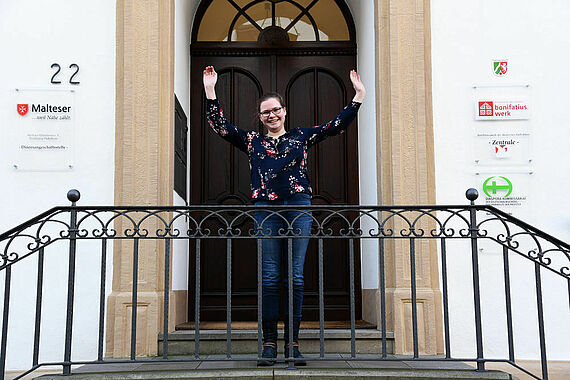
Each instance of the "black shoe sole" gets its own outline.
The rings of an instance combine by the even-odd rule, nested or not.
[[[275,364],[275,360],[264,360],[262,359],[257,361],[257,366],[273,366]]]

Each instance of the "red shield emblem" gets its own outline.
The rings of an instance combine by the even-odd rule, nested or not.
[[[17,104],[17,112],[22,116],[26,115],[28,111],[28,104]]]

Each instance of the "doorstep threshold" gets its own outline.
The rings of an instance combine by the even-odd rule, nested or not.
[[[371,339],[372,340],[382,340],[382,332],[376,329],[355,329],[355,338],[359,340]],[[200,341],[209,340],[226,340],[227,334],[226,330],[201,330],[199,332],[199,337]],[[351,339],[351,329],[324,329],[324,339]],[[231,330],[231,340],[257,340],[258,334],[258,329],[253,330]],[[168,341],[183,340],[194,340],[196,335],[194,330],[179,330],[168,333]],[[320,329],[303,329],[299,331],[299,340],[320,339]],[[394,333],[390,331],[386,333],[386,339],[394,339]],[[283,336],[283,331],[281,329],[277,332],[281,340]],[[163,341],[163,334],[159,332],[159,340]]]

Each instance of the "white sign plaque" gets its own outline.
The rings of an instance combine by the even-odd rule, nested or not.
[[[478,165],[487,165],[495,167],[510,165],[527,165],[531,162],[530,149],[530,133],[526,132],[515,132],[511,133],[478,133],[475,142],[475,160]]]
[[[529,207],[530,187],[531,175],[527,173],[510,171],[509,170],[503,171],[498,170],[494,172],[481,173],[473,178],[478,185],[479,197],[476,203],[495,207],[502,211],[521,219],[528,219],[531,214]],[[487,233],[487,236],[497,238],[498,235],[506,235],[505,226],[490,213],[480,213],[478,217],[479,228]],[[501,246],[489,239],[480,239],[478,247],[481,251],[488,252],[501,252]]]
[[[73,168],[75,111],[73,90],[33,89],[17,89],[14,95],[11,114],[12,127],[10,129],[11,136],[10,140],[12,149],[13,167],[17,170],[44,171],[67,171]]]
[[[530,113],[529,104],[525,101],[515,101],[491,99],[479,99],[475,101],[475,120],[526,120],[530,118]]]

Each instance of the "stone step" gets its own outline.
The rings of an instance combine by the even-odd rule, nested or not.
[[[478,371],[471,369],[402,369],[343,368],[303,369],[270,368],[218,369],[202,370],[182,369],[173,367],[169,370],[163,366],[160,370],[149,368],[145,370],[138,369],[134,370],[101,372],[101,367],[94,371],[80,370],[65,379],[76,380],[93,380],[146,379],[189,379],[214,380],[229,379],[268,380],[287,379],[326,380],[330,379],[341,380],[347,379],[354,380],[432,380],[436,379],[447,380],[479,379],[492,380],[512,380],[517,378],[500,371]],[[46,380],[61,380],[61,375],[45,375],[37,379]]]
[[[199,330],[200,346],[199,350],[201,355],[208,355],[225,354],[227,347],[226,330]],[[355,329],[356,354],[382,354],[382,332],[375,329]],[[195,330],[180,330],[168,334],[168,355],[193,355],[195,346]],[[232,330],[231,335],[231,354],[256,354],[258,347],[258,330]],[[349,329],[325,329],[324,338],[325,352],[342,354],[351,352],[351,333]],[[299,342],[303,353],[320,353],[320,329],[301,329],[299,335]],[[389,331],[386,335],[387,343],[387,354],[393,353],[393,333]],[[162,355],[163,341],[163,334],[159,334],[158,344],[159,350],[159,355]],[[280,328],[278,336],[280,341],[278,351],[282,353],[283,332]]]

